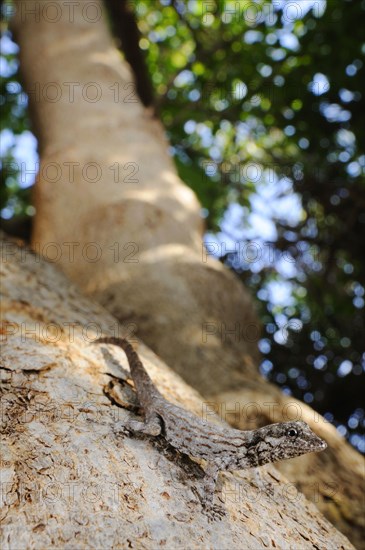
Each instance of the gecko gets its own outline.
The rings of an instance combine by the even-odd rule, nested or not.
[[[206,463],[202,500],[203,508],[212,509],[215,487],[219,471],[231,471],[255,468],[268,463],[296,457],[306,453],[322,451],[327,447],[326,442],[316,435],[304,421],[292,421],[270,424],[260,428],[246,431],[235,429],[224,424],[220,425],[205,421],[189,411],[166,400],[155,386],[133,346],[127,339],[114,337],[101,337],[92,343],[115,345],[123,349],[127,357],[138,400],[144,412],[144,421],[130,421],[127,426],[124,424],[121,431],[127,430],[154,436],[162,435],[169,444],[177,450],[193,458],[204,459]]]

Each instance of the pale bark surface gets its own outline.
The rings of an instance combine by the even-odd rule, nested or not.
[[[116,320],[101,308],[81,295],[55,267],[7,241],[3,258],[2,335],[2,454],[2,531],[1,548],[5,550],[36,548],[190,548],[235,549],[248,548],[353,549],[352,545],[272,465],[264,468],[259,484],[251,472],[222,475],[216,497],[228,514],[224,518],[209,523],[202,511],[197,492],[202,484],[198,468],[181,468],[175,455],[150,440],[114,436],[113,425],[116,420],[126,419],[130,413],[116,405],[108,396],[108,384],[120,373],[119,364],[126,368],[126,360],[120,349],[111,355],[89,343],[100,330],[110,334],[116,333]],[[166,397],[182,404],[197,414],[201,413],[203,400],[143,345],[139,343],[139,352],[150,373]]]
[[[237,279],[217,261],[206,259],[202,251],[202,226],[197,198],[177,177],[160,124],[136,100],[130,71],[113,45],[104,17],[103,4],[94,1],[103,17],[92,24],[82,11],[83,2],[74,8],[72,21],[64,3],[59,0],[61,17],[56,23],[45,16],[38,18],[22,13],[20,0],[16,4],[19,8],[13,25],[20,48],[21,64],[27,91],[39,88],[39,95],[31,94],[32,115],[41,147],[41,170],[37,181],[35,202],[37,210],[32,246],[48,258],[55,257],[64,272],[83,289],[106,306],[124,325],[137,330],[138,336],[205,397],[238,394],[240,401],[251,401],[251,387],[258,402],[284,399],[275,387],[265,383],[258,374],[257,338],[259,324],[249,296]],[[361,492],[362,459],[336,432],[331,431],[331,453],[306,457],[303,477],[293,465],[288,471],[291,481],[299,483],[309,498],[317,499],[307,487],[309,481],[323,485],[324,469],[333,482],[342,481],[334,503],[333,497],[320,499],[321,510],[360,547],[365,539],[362,516],[363,500]],[[43,11],[47,1],[26,1],[27,13],[38,5]],[[50,100],[53,90],[62,90],[58,101]],[[96,102],[90,100],[96,89],[102,94]],[[119,165],[119,177],[115,178],[115,167]],[[119,101],[115,100],[115,90],[119,90]],[[348,467],[356,464],[354,474]]]
[[[237,279],[218,262],[207,258],[202,245],[203,225],[198,202],[194,194],[177,176],[161,126],[138,101],[130,69],[115,48],[105,21],[103,4],[98,2],[103,17],[96,23],[90,23],[81,8],[76,6],[72,24],[64,3],[60,0],[61,19],[53,24],[43,15],[37,23],[34,16],[19,12],[13,23],[20,50],[21,65],[27,90],[40,90],[38,95],[29,93],[33,116],[40,144],[41,164],[35,195],[37,213],[32,241],[33,248],[49,259],[56,257],[66,274],[101,302],[119,319],[136,325],[139,336],[188,380],[194,378],[194,384],[200,390],[233,389],[242,378],[242,363],[251,374],[256,368],[244,356],[257,357],[258,323],[249,297]],[[236,326],[248,337],[237,341],[234,334],[228,336],[226,345],[222,346],[220,332]],[[36,4],[47,6],[44,2],[27,2],[27,14]],[[94,102],[87,99],[99,92],[99,99]],[[202,344],[205,332],[215,332]],[[59,101],[50,101],[55,95],[59,91]],[[200,369],[201,363],[209,365],[209,369]],[[175,343],[171,347],[171,334]],[[70,100],[70,88],[74,97]]]

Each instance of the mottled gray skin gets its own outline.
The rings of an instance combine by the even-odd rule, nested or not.
[[[251,431],[242,431],[223,425],[218,425],[207,422],[186,410],[167,401],[155,387],[133,347],[126,339],[111,337],[99,338],[95,343],[113,344],[122,348],[128,359],[139,402],[144,411],[145,422],[132,421],[127,427],[133,431],[156,436],[161,434],[177,450],[193,457],[207,460],[206,476],[204,490],[204,505],[211,505],[217,476],[220,470],[238,470],[252,468],[271,462],[294,457],[307,453],[321,451],[328,445],[314,433],[304,421],[293,421],[273,424]]]

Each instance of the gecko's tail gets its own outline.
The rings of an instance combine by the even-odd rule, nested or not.
[[[131,343],[126,338],[109,336],[103,336],[91,342],[93,344],[103,344],[101,343],[109,344],[117,346],[121,348],[126,352],[127,350],[132,349],[134,352],[134,349]]]
[[[143,394],[145,390],[149,391],[153,393],[157,391],[152,381],[132,344],[127,339],[118,337],[106,336],[97,339],[92,342],[92,344],[110,344],[122,348],[127,357],[131,372],[136,388],[138,396],[141,397],[140,394],[142,390]],[[143,400],[143,398],[139,400]]]

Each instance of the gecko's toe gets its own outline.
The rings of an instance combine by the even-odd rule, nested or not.
[[[203,499],[202,504],[203,513],[207,516],[209,522],[220,520],[227,516],[227,511],[222,506],[218,504],[214,504],[211,499]]]
[[[203,512],[207,517],[209,522],[218,521],[220,521],[227,516],[227,512],[226,511],[222,506],[218,505],[212,505],[208,507],[203,507]]]

